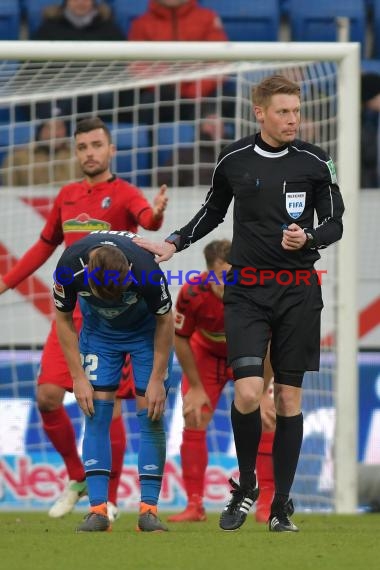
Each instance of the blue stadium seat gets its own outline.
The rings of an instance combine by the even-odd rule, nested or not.
[[[29,39],[37,30],[42,22],[43,11],[47,6],[57,4],[54,0],[28,0],[25,4],[25,9],[26,13],[27,23],[29,34]]]
[[[380,75],[380,59],[366,59],[361,61],[361,71],[364,73],[376,73]]]
[[[373,57],[380,60],[380,0],[372,0],[373,8],[373,26],[374,46],[374,50]]]
[[[25,107],[21,105],[16,107],[15,110],[11,110],[10,106],[4,105],[6,106],[0,106],[0,125],[3,123],[10,123],[11,117],[15,117],[15,120],[20,122],[28,120],[28,114],[25,110]]]
[[[360,42],[362,46],[362,54],[365,55],[366,19],[366,9],[364,0],[317,0],[312,2],[301,0],[288,0],[289,18],[291,33],[291,39],[294,41],[320,41],[329,42],[338,40],[338,27],[336,21],[336,17],[345,17],[349,18],[350,24],[350,41]]]
[[[149,135],[149,131],[147,127],[135,127],[128,123],[120,123],[115,127],[109,125],[113,140],[117,150],[114,162],[114,170],[123,178],[125,178],[137,185],[143,187],[149,186],[150,182],[150,177],[149,172],[151,160],[151,149]]]
[[[202,0],[201,5],[215,11],[221,18],[228,38],[232,41],[278,41],[280,21],[280,9],[278,0],[249,1],[245,0]]]
[[[17,0],[0,0],[0,40],[18,40],[20,33],[20,14],[21,10]]]
[[[27,1],[29,0],[17,0],[22,14],[25,10],[27,5]]]
[[[0,125],[2,121],[4,123],[9,122],[10,118],[10,111],[9,107],[6,107],[0,106]]]
[[[132,20],[138,16],[146,12],[148,7],[149,0],[128,1],[126,0],[112,0],[112,7],[115,18],[118,25],[127,36]]]
[[[12,94],[12,90],[9,94],[9,89],[8,84],[18,72],[20,66],[19,62],[3,60],[0,63],[0,95],[8,95]],[[10,120],[10,110],[9,106],[3,104],[0,109],[0,122],[5,122]]]
[[[193,124],[180,123],[163,123],[158,126],[157,133],[158,157],[157,155],[158,166],[163,166],[170,158],[174,148],[191,144],[194,142],[195,134],[195,130]]]
[[[0,165],[4,158],[9,151],[9,145],[23,145],[34,139],[35,130],[31,125],[27,123],[21,124],[16,124],[18,123],[12,125],[8,122],[0,123]]]
[[[33,126],[28,123],[21,124],[16,123],[12,125],[7,122],[0,124],[0,147],[8,146],[12,144],[16,145],[20,145],[25,144],[34,139],[35,130]]]
[[[281,15],[286,16],[288,16],[289,12],[289,0],[279,0],[280,7],[280,11]]]

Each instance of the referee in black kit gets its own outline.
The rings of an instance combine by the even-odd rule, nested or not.
[[[235,394],[231,409],[231,417],[240,474],[239,484],[232,480],[231,498],[220,516],[220,527],[227,531],[236,530],[242,525],[259,492],[256,482],[255,464],[261,433],[260,400],[263,389],[263,363],[269,341],[271,345],[271,361],[274,372],[274,396],[277,420],[273,449],[275,491],[268,523],[270,532],[295,532],[299,530],[289,517],[294,513],[293,502],[289,497],[299,458],[303,435],[303,418],[301,410],[303,376],[305,372],[319,369],[320,347],[320,316],[323,305],[321,287],[313,266],[320,256],[318,251],[339,240],[343,234],[342,219],[344,206],[337,182],[334,163],[321,148],[295,138],[300,122],[300,86],[283,76],[271,76],[260,82],[253,90],[253,107],[261,132],[234,142],[221,152],[213,174],[211,188],[202,207],[189,223],[173,233],[160,245],[138,237],[137,243],[157,254],[157,261],[164,261],[206,235],[223,221],[230,203],[234,198],[234,224],[231,255],[232,270],[227,280],[224,296],[228,358],[234,374]],[[314,212],[318,216],[318,225],[314,227]]]

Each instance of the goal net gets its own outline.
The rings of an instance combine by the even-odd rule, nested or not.
[[[252,111],[251,88],[266,76],[279,72],[301,83],[303,110],[300,136],[323,147],[337,163],[338,176],[347,206],[346,232],[355,245],[355,205],[358,175],[357,152],[352,145],[359,133],[354,114],[358,108],[357,49],[353,44],[329,44],[321,49],[309,45],[270,44],[201,44],[84,44],[77,48],[56,42],[48,48],[37,42],[4,42],[0,49],[0,151],[1,201],[0,274],[4,274],[37,239],[60,185],[79,177],[73,154],[73,133],[79,119],[97,114],[108,124],[118,151],[112,168],[121,177],[140,187],[151,202],[161,182],[169,185],[169,203],[163,229],[156,233],[140,232],[157,241],[182,225],[197,211],[204,200],[218,153],[227,143],[257,130]],[[304,388],[305,433],[300,462],[292,494],[299,509],[350,512],[356,508],[356,378],[355,281],[355,247],[345,241],[324,251],[319,268],[327,272],[323,276],[324,300],[321,369],[319,374],[306,374]],[[35,402],[35,384],[41,352],[53,314],[50,290],[55,263],[63,249],[59,248],[48,262],[17,288],[2,295],[0,302],[0,467],[0,507],[47,508],[62,489],[66,470],[43,432]],[[208,509],[220,509],[228,496],[227,478],[238,472],[229,417],[233,388],[232,382],[227,385],[208,431],[209,465],[206,478],[205,504]],[[176,362],[167,410],[168,460],[161,500],[163,508],[180,508],[185,502],[179,458],[182,424],[179,384],[181,370]],[[232,238],[231,211],[223,224],[208,236],[164,265],[174,300],[189,271],[204,270],[203,247],[214,238]],[[124,414],[128,435],[128,447],[119,493],[120,504],[129,507],[137,504],[136,457],[139,436],[134,416],[134,401],[124,402]],[[83,421],[72,394],[64,400],[81,446]],[[78,224],[88,221],[78,215]],[[348,110],[349,121],[342,120]]]

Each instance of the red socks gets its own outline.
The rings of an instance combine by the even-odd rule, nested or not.
[[[274,437],[274,432],[263,432],[260,441],[256,465],[256,473],[260,492],[256,507],[256,520],[259,522],[267,522],[270,514],[270,510],[275,488],[273,470],[272,449]]]
[[[183,478],[186,492],[189,499],[193,494],[203,498],[204,490],[204,484],[205,476],[208,460],[208,455],[206,439],[206,431],[184,428],[183,433],[183,438],[181,448],[181,458]]]
[[[64,406],[62,406],[55,410],[46,412],[40,411],[44,429],[51,442],[57,451],[62,457],[67,468],[68,476],[70,480],[82,481],[86,478],[83,466],[77,450],[74,428]]]

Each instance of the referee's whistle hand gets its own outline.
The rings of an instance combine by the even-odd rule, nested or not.
[[[306,241],[306,235],[302,228],[296,224],[292,222],[287,229],[283,230],[283,236],[282,240],[281,245],[283,249],[293,251],[301,249],[304,245]]]

